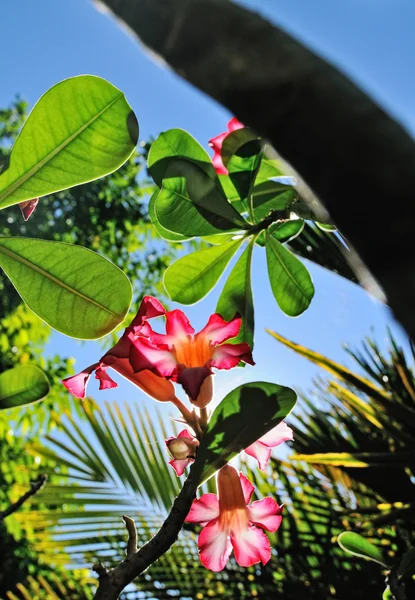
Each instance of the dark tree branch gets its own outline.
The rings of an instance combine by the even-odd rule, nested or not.
[[[15,502],[6,509],[0,512],[0,521],[4,520],[4,519],[18,510],[24,503],[28,499],[35,494],[44,486],[48,479],[47,475],[39,475],[36,481],[31,482],[31,488]]]
[[[415,217],[415,145],[408,133],[344,75],[280,29],[254,13],[226,0],[103,0],[104,4],[136,34],[146,46],[161,57],[180,75],[228,108],[242,121],[270,140],[279,153],[296,169],[325,205],[337,226],[352,244],[370,270],[385,290],[389,303],[411,337],[415,338],[415,278],[414,271],[415,247],[413,240]]]
[[[186,480],[181,491],[175,500],[168,516],[157,534],[138,551],[136,547],[137,541],[136,527],[132,518],[123,516],[129,534],[126,552],[127,556],[117,567],[109,571],[100,563],[94,566],[94,570],[99,574],[99,583],[94,600],[117,600],[123,589],[167,551],[176,540],[195,496],[194,486],[192,486],[191,472]]]

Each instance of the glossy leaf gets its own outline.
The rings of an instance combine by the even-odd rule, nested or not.
[[[133,152],[138,138],[138,124],[135,116],[121,91],[103,79],[88,74],[61,81],[42,96],[30,114],[12,149],[8,168],[0,174],[0,208],[48,194],[99,178],[119,168]]]
[[[17,238],[0,238],[0,266],[5,272],[23,299],[34,312],[56,330],[72,337],[83,339],[94,339],[102,337],[111,331],[123,321],[128,311],[132,297],[132,289],[129,281],[122,271],[107,259],[85,248],[64,243],[15,237]]]
[[[266,233],[266,252],[269,278],[274,296],[281,309],[289,316],[297,316],[304,312],[308,307],[314,295],[314,287],[310,274],[304,265],[288,250],[277,240],[271,235]]]
[[[155,208],[155,203],[156,199],[160,192],[158,188],[153,194],[150,199],[148,207],[148,212],[152,223],[158,234],[164,239],[171,242],[180,242],[185,241],[192,238],[190,236],[186,236],[172,232],[162,226],[159,222],[156,215]]]
[[[212,180],[217,181],[217,176],[209,155],[201,145],[187,132],[181,129],[172,129],[161,133],[151,146],[148,157],[148,169],[156,184],[161,187],[168,168],[172,160],[179,159],[184,159],[200,167]]]
[[[378,563],[385,567],[387,566],[383,557],[382,553],[379,548],[360,535],[354,532],[342,532],[337,539],[338,543],[343,550],[352,554]]]
[[[296,393],[291,389],[277,384],[262,382],[253,382],[241,386],[235,389],[226,396],[212,414],[198,450],[193,469],[193,480],[196,487],[208,479],[220,468],[236,455],[285,419],[294,407],[296,402]]]
[[[247,128],[243,128],[235,131],[226,137],[223,143],[221,154],[223,162],[227,169],[231,180],[241,200],[247,200],[247,205],[248,211],[252,218],[252,203],[251,192],[261,164],[263,142],[253,131]]]
[[[291,185],[274,181],[266,181],[259,184],[255,185],[252,191],[252,198],[255,220],[259,221],[265,218],[272,210],[279,211],[284,211],[293,205],[298,197],[296,190]],[[284,178],[288,182],[292,178]]]
[[[202,169],[188,161],[177,160],[170,162],[165,174],[161,191],[155,201],[155,213],[160,224],[168,230],[188,236],[203,236],[246,228],[247,224],[237,211],[228,201],[223,194],[219,186]]]
[[[304,220],[300,219],[295,219],[287,221],[278,224],[274,227],[270,227],[269,231],[275,239],[282,243],[290,241],[296,238],[303,231],[304,227]]]
[[[242,317],[242,324],[241,329],[237,337],[232,340],[234,343],[247,342],[253,349],[254,331],[254,310],[251,279],[251,269],[253,249],[252,241],[243,252],[230,274],[226,282],[217,304],[216,310],[225,320],[231,320],[238,312]]]
[[[326,232],[333,232],[337,231],[337,229],[334,225],[327,223],[323,223],[316,221],[315,220],[315,224],[322,230]]]
[[[17,407],[39,401],[47,395],[50,389],[49,382],[44,372],[38,367],[34,365],[28,364],[15,367],[0,374],[0,409],[5,409]]]
[[[197,302],[205,296],[215,286],[230,260],[242,243],[242,239],[238,239],[218,246],[213,246],[207,249],[192,253],[187,255],[173,263],[166,271],[164,277],[164,283],[166,290],[173,301],[179,302],[183,304],[192,304]]]

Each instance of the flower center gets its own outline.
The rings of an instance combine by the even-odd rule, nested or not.
[[[239,475],[235,468],[229,465],[227,465],[218,472],[217,481],[219,500],[219,507],[220,513],[219,518],[221,527],[229,532],[236,532],[244,530],[249,526],[249,522],[247,510]]]
[[[178,363],[186,366],[187,367],[202,367],[211,357],[213,348],[206,336],[194,335],[196,336],[183,336],[174,346],[173,352]]]

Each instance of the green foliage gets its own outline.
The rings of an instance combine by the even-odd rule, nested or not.
[[[65,189],[106,175],[121,166],[133,151],[138,139],[138,128],[136,119],[122,92],[103,79],[88,75],[84,75],[62,81],[46,92],[33,109],[16,141],[6,166],[0,176],[0,208]]]
[[[50,389],[49,382],[45,374],[40,368],[35,365],[28,364],[15,367],[0,374],[0,409],[6,409],[24,405],[39,401],[47,395]]]
[[[212,414],[198,450],[192,473],[192,478],[195,486],[199,485],[211,477],[219,469],[230,460],[273,428],[289,415],[296,403],[296,394],[292,389],[275,384],[262,382],[254,382],[245,384],[236,388],[226,396]]]
[[[132,295],[131,285],[124,273],[105,258],[85,248],[57,242],[20,238],[0,238],[0,265],[31,309],[56,330],[71,336],[83,339],[96,339],[110,332],[124,320],[130,306]]]
[[[386,567],[385,560],[381,551],[378,546],[377,546],[359,534],[352,532],[342,532],[337,539],[338,543],[342,549],[356,556],[371,560],[385,567]]]

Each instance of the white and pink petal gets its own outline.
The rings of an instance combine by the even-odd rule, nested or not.
[[[254,487],[253,485],[249,480],[243,473],[239,473],[239,476],[243,494],[244,498],[246,504],[249,504],[250,501],[255,488]]]
[[[239,344],[221,344],[214,349],[210,363],[211,366],[220,369],[228,370],[238,365],[240,361],[253,365],[255,364],[252,357],[251,349],[247,343],[243,343]]]
[[[261,437],[258,441],[267,446],[272,447],[270,448],[276,447],[284,442],[293,440],[293,430],[283,421]]]
[[[207,523],[218,518],[219,514],[219,504],[218,495],[211,493],[203,494],[199,499],[194,500],[191,508],[185,520],[186,522],[197,523]]]
[[[214,313],[210,317],[206,325],[196,336],[204,337],[214,346],[222,343],[227,340],[237,336],[240,330],[242,322],[242,318],[238,315],[236,316],[229,322],[223,319],[221,315]]]
[[[265,533],[260,529],[250,525],[248,528],[240,531],[231,533],[231,541],[234,551],[236,560],[240,566],[247,567],[251,566],[260,562],[264,565],[271,559],[271,550],[270,543]]]
[[[270,458],[271,454],[271,448],[258,441],[252,444],[244,450],[246,454],[254,458],[258,461],[258,465],[261,471],[265,470],[267,463]]]
[[[222,571],[228,562],[232,549],[231,542],[227,531],[220,527],[219,519],[215,519],[203,528],[199,536],[198,544],[201,562],[206,568],[215,572]]]
[[[99,363],[95,363],[89,367],[88,367],[81,372],[76,375],[67,378],[61,381],[63,384],[70,393],[76,397],[81,399],[85,399],[87,385],[91,375],[99,365]]]

